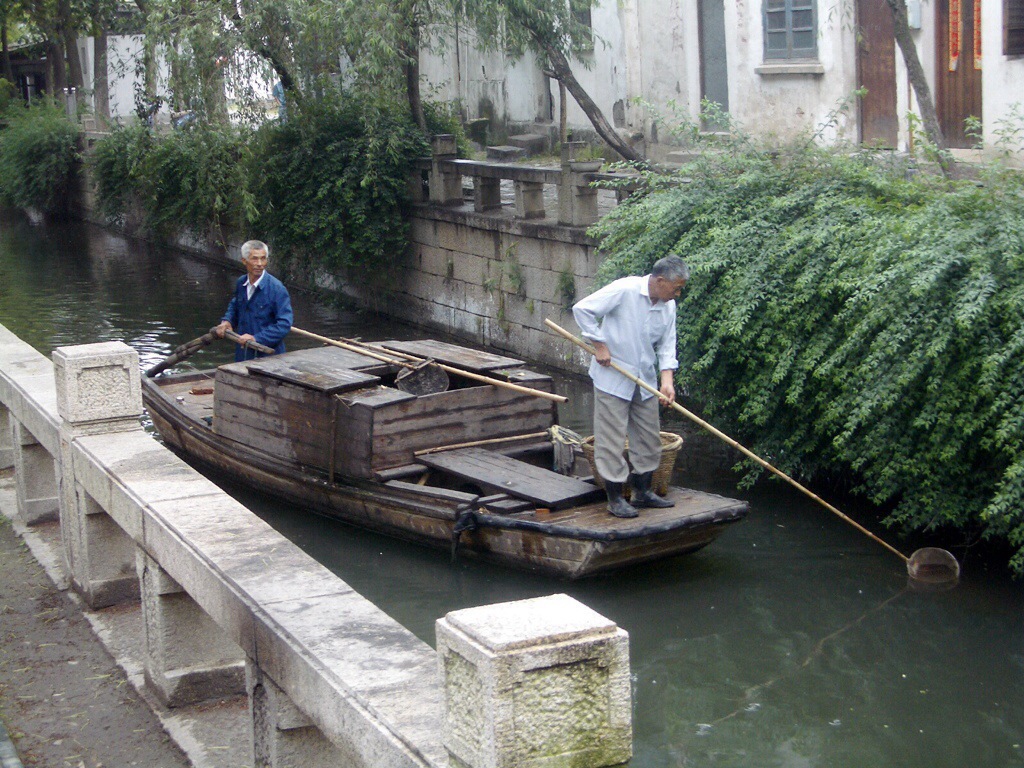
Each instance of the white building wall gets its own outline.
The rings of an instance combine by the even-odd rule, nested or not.
[[[982,30],[982,84],[983,92],[982,113],[984,145],[988,154],[1000,154],[1005,150],[1016,151],[1016,164],[1024,167],[1024,136],[1018,134],[1014,141],[1000,143],[1000,134],[1012,129],[1024,130],[1024,60],[1021,56],[1009,57],[1003,54],[1003,3],[988,2],[983,4]]]

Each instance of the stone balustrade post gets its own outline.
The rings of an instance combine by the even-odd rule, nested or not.
[[[7,469],[15,466],[15,451],[13,443],[14,428],[16,423],[14,418],[9,409],[0,402],[0,470]]]
[[[588,175],[600,169],[603,161],[595,160],[580,160],[576,159],[585,146],[585,142],[565,142],[562,146],[561,167],[562,175],[558,190],[559,212],[559,224],[573,226],[588,226],[598,220],[597,190],[590,186]]]
[[[591,768],[624,764],[632,754],[631,697],[627,632],[568,595],[557,595],[454,611],[436,623],[437,647],[444,697],[442,739],[456,768],[567,768],[584,765]]]
[[[142,549],[136,548],[137,566],[145,628],[145,678],[149,686],[166,706],[179,707],[211,699],[243,694],[246,690],[244,653],[161,566]]]
[[[88,435],[109,434],[142,429],[139,419],[142,409],[139,361],[137,353],[121,341],[56,348],[53,355],[58,414],[61,418],[59,461],[59,499],[61,531],[68,572],[72,583],[90,607],[101,608],[124,600],[137,598],[139,593],[134,564],[135,543],[76,480],[73,444],[76,439]]]
[[[73,123],[78,123],[78,112],[77,89],[74,87],[64,88],[66,112],[67,118]]]
[[[500,186],[501,180],[496,178],[473,176],[473,189],[474,211],[481,213],[500,208],[501,204]]]
[[[325,737],[322,733],[294,704],[285,692],[249,659],[246,664],[246,684],[253,727],[253,768],[355,768],[360,764],[355,756],[347,755]]]
[[[534,219],[545,218],[546,214],[543,193],[545,184],[536,182],[526,182],[516,181],[514,185],[515,195],[515,217],[522,219]]]
[[[455,137],[450,134],[434,135],[431,140],[432,148],[432,162],[429,178],[430,202],[436,204],[443,205],[462,204],[462,184],[461,173],[443,162],[457,159],[457,150]]]
[[[17,514],[21,521],[27,525],[35,525],[57,519],[59,515],[59,504],[57,484],[57,469],[55,460],[30,432],[11,418],[11,433],[14,450],[14,461],[16,469],[16,486]]]

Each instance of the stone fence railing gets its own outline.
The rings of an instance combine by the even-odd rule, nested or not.
[[[544,168],[457,159],[455,138],[451,135],[435,135],[432,140],[432,157],[418,161],[411,184],[413,202],[428,202],[439,205],[463,205],[463,177],[471,177],[474,212],[485,213],[502,208],[501,182],[506,179],[514,184],[514,218],[528,220],[552,218],[560,225],[586,227],[598,220],[598,189],[592,186],[593,182],[609,179],[619,182],[616,197],[619,201],[631,192],[627,177],[621,174],[599,173],[603,161],[579,158],[587,145],[583,142],[567,142],[562,145],[560,168]],[[552,217],[547,210],[547,202],[544,192],[547,185],[557,189],[557,217]]]
[[[145,627],[145,684],[169,707],[237,694],[249,695],[253,765],[360,768],[479,766],[603,766],[624,763],[631,754],[630,693],[627,633],[565,594],[455,611],[437,622],[436,652],[145,433],[138,422],[142,409],[138,355],[120,341],[58,348],[51,362],[0,325],[0,467],[15,467],[18,517],[26,526],[59,517],[65,564],[73,586],[92,609],[140,598]]]

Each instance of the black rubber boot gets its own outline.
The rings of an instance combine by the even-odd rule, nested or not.
[[[674,503],[655,494],[651,489],[653,472],[631,475],[633,491],[632,495],[632,505],[638,508],[666,508],[673,507]]]
[[[617,483],[605,481],[605,488],[608,499],[608,510],[613,516],[621,518],[633,518],[638,516],[637,510],[627,501],[622,496],[622,483]]]

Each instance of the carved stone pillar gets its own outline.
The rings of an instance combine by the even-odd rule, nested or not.
[[[631,700],[627,633],[572,597],[558,595],[455,611],[436,622],[437,646],[444,697],[442,737],[453,766],[460,768],[567,768],[584,765],[591,768],[627,763],[632,753]]]
[[[75,440],[83,436],[115,433],[142,429],[139,419],[142,409],[139,362],[137,353],[121,341],[57,348],[53,354],[58,413],[61,417],[59,461],[60,465],[59,486],[61,532],[70,580],[91,608],[99,608],[139,596],[134,564],[134,543],[76,480],[76,470],[85,471],[85,463],[79,468],[75,466],[73,446]]]

